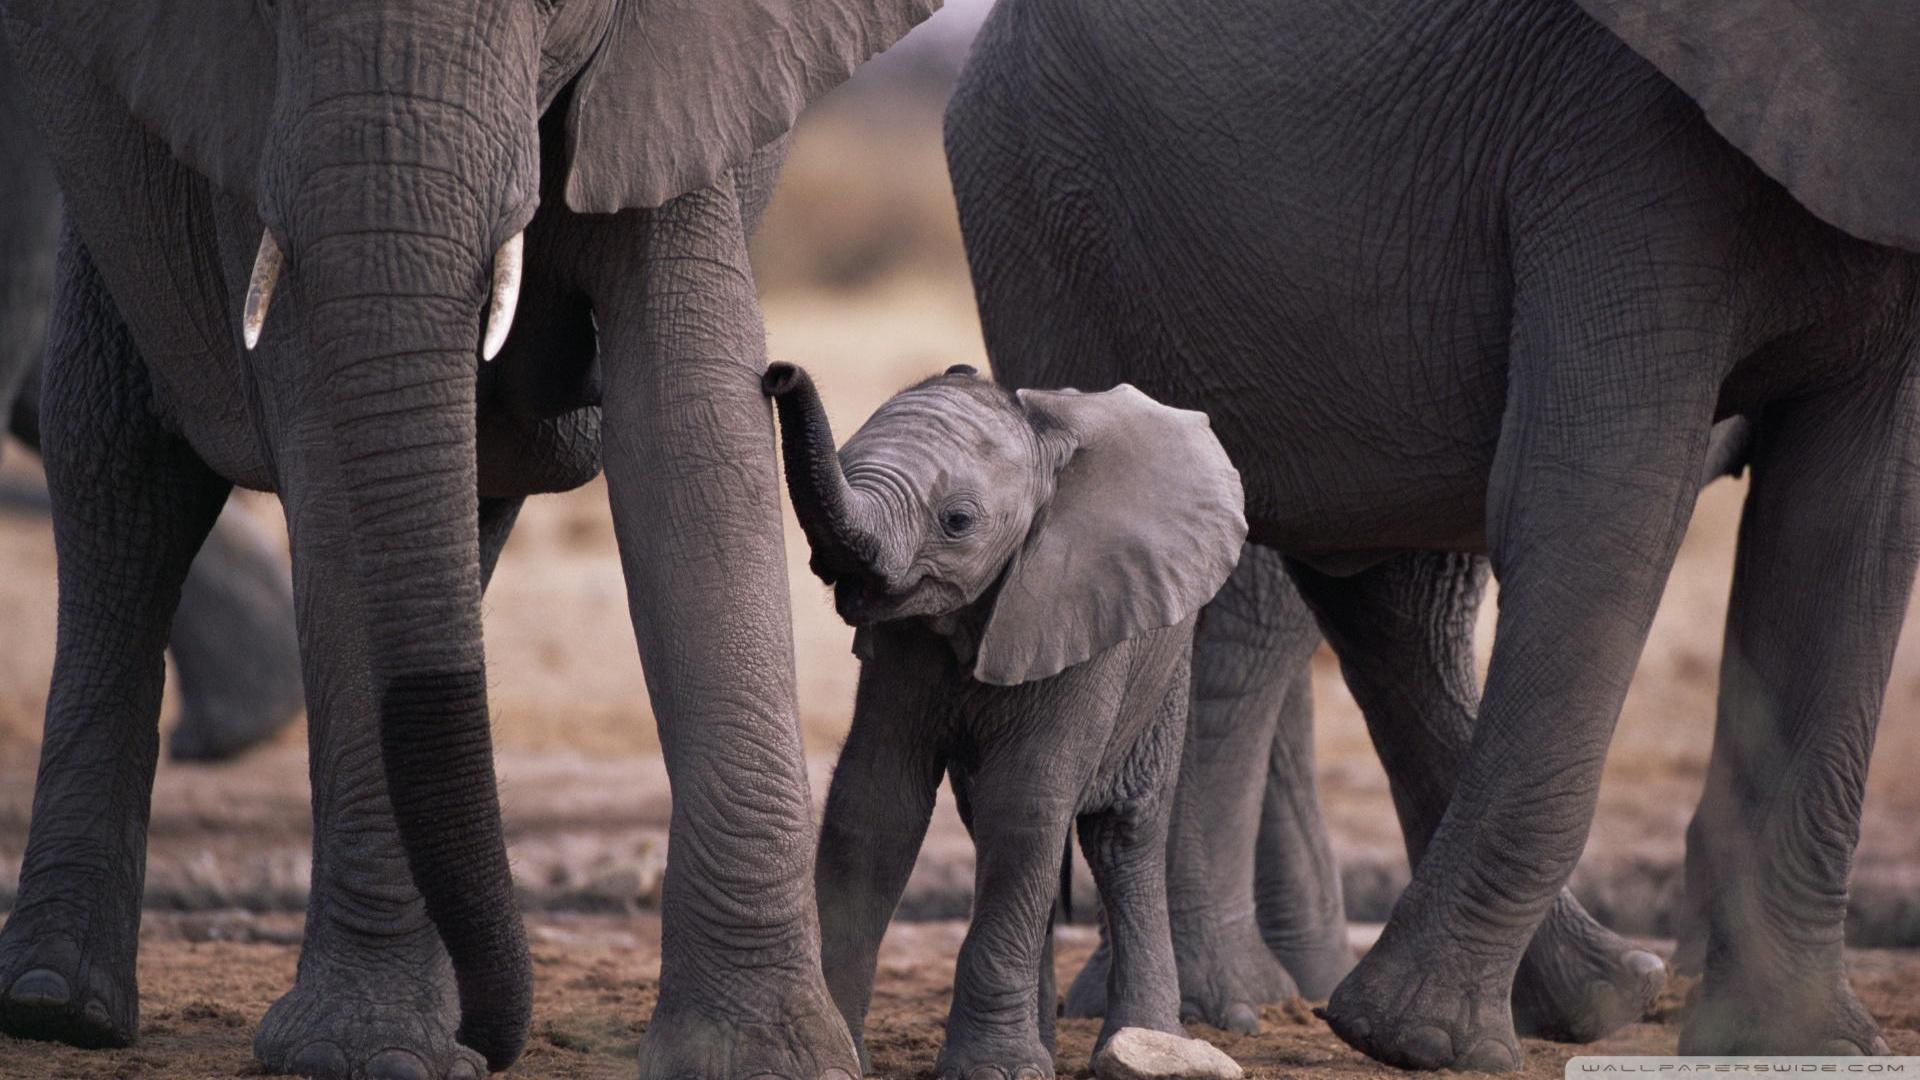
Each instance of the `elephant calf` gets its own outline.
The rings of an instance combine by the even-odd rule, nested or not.
[[[1106,908],[1114,948],[1100,1048],[1125,1027],[1182,1036],[1164,876],[1168,816],[1187,712],[1194,613],[1230,575],[1245,534],[1240,480],[1202,414],[1162,406],[1128,385],[1103,393],[1009,391],[959,365],[892,398],[837,454],[816,392],[804,371],[776,363],[762,385],[778,401],[792,502],[812,548],[811,568],[831,586],[863,662],[853,723],[829,793],[816,872],[826,978],[856,1040],[860,1040],[880,939],[911,870],[946,769],[979,852],[973,922],[961,951],[939,1076],[971,1079],[1051,1077],[1053,1009],[1046,933],[1062,848],[1075,820]],[[1225,1074],[1235,1067],[1203,1044],[1181,1046]]]

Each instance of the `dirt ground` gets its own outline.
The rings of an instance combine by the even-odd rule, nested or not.
[[[516,1077],[626,1077],[652,1000],[659,934],[655,918],[670,803],[601,483],[573,493],[531,500],[504,555],[485,611],[491,693],[509,839],[523,903],[533,914],[539,982],[535,1039]],[[772,356],[811,368],[843,435],[893,390],[958,361],[986,365],[940,161],[937,103],[869,115],[852,106],[811,115],[804,125],[755,249]],[[304,732],[300,724],[237,764],[162,767],[156,786],[148,881],[142,1042],[127,1052],[84,1053],[0,1039],[0,1077],[176,1078],[249,1075],[251,1028],[291,980],[310,851]],[[1629,933],[1665,937],[1684,836],[1710,749],[1721,635],[1742,486],[1722,481],[1705,492],[1620,721],[1576,890],[1600,918]],[[53,551],[49,527],[31,506],[38,466],[11,443],[0,457],[0,507],[0,910],[12,898],[25,839],[53,641]],[[971,881],[972,853],[945,797],[902,913],[885,949],[871,1044],[885,1076],[925,1075],[937,1049]],[[1874,762],[1854,883],[1853,944],[1920,946],[1920,788],[1920,634],[1908,633],[1897,658]],[[1354,704],[1324,652],[1315,665],[1319,783],[1354,919],[1382,920],[1407,875],[1384,781]],[[855,671],[848,629],[836,622],[823,589],[806,575],[804,540],[789,518],[787,536],[802,721],[816,800],[849,717]],[[1261,1078],[1307,1069],[1378,1073],[1296,1003],[1268,1009],[1266,1034],[1249,1040],[1208,1033]],[[1867,949],[1856,953],[1855,977],[1897,1052],[1920,1053],[1920,952]],[[1678,999],[1604,1048],[1672,1051]],[[1084,1073],[1092,1026],[1064,1024],[1061,1067]],[[1533,1043],[1526,1075],[1557,1076],[1568,1049]],[[1065,928],[1061,964],[1070,974],[1090,945],[1085,927]],[[280,520],[271,498],[243,497],[267,526]],[[1479,642],[1484,662],[1496,604],[1488,598]]]
[[[158,916],[149,919],[141,954],[142,1022],[138,1046],[120,1051],[85,1051],[0,1037],[0,1080],[150,1080],[258,1075],[249,1047],[254,1025],[293,977],[299,922],[295,916]],[[537,979],[533,1032],[525,1054],[508,1075],[531,1080],[631,1080],[638,1044],[655,999],[660,925],[655,917],[545,916],[531,925]],[[875,1075],[902,1079],[931,1077],[950,1000],[953,960],[965,930],[958,922],[896,924],[883,945],[868,1037]],[[1406,1076],[1364,1057],[1337,1040],[1302,1000],[1265,1007],[1260,1035],[1240,1036],[1196,1025],[1192,1030],[1232,1055],[1255,1080],[1297,1076],[1310,1068],[1315,1076]],[[1920,1054],[1920,958],[1903,951],[1863,950],[1851,957],[1855,983],[1898,1054]],[[1526,1061],[1518,1080],[1558,1079],[1567,1059],[1578,1053],[1671,1054],[1676,1044],[1685,989],[1676,986],[1663,998],[1652,1018],[1585,1049],[1525,1039]],[[1062,1020],[1056,1066],[1062,1076],[1089,1077],[1088,1061],[1098,1022]],[[1063,986],[1093,948],[1091,931],[1077,926],[1061,934],[1058,968]]]

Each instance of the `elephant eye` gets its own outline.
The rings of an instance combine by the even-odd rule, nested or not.
[[[940,517],[940,524],[943,531],[948,537],[957,538],[965,535],[973,529],[977,520],[976,516],[969,508],[962,506],[945,508]]]

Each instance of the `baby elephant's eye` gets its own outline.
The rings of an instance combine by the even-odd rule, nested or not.
[[[966,507],[951,507],[942,512],[940,522],[943,532],[950,537],[959,537],[965,535],[974,528],[976,521],[975,515]]]

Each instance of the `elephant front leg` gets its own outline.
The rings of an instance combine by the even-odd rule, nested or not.
[[[604,460],[632,618],[672,787],[673,809],[664,889],[660,997],[640,1054],[642,1076],[733,1078],[765,1074],[798,1080],[857,1073],[855,1049],[821,975],[819,925],[812,886],[814,832],[795,705],[793,649],[771,412],[760,388],[765,346],[748,262],[741,210],[730,180],[651,212],[624,214],[602,224],[599,248],[625,261],[600,266],[592,294],[605,368]]]
[[[1416,553],[1399,556],[1350,577],[1335,578],[1294,562],[1289,567],[1340,656],[1345,679],[1361,708],[1389,783],[1411,865],[1418,865],[1452,795],[1472,740],[1479,695],[1472,645],[1474,624],[1486,575],[1485,560],[1465,554]],[[1643,1017],[1665,985],[1665,967],[1658,957],[1602,927],[1564,887],[1528,946],[1515,977],[1512,1005],[1518,1033],[1569,1042],[1590,1042]]]
[[[874,630],[874,655],[862,668],[853,724],[834,771],[823,817],[815,877],[822,936],[822,961],[827,985],[858,1047],[863,1074],[872,1068],[862,1036],[881,941],[913,868],[933,810],[942,764],[929,693],[951,662],[947,646],[931,636]]]
[[[1843,953],[1848,884],[1872,744],[1912,583],[1920,527],[1912,446],[1920,405],[1910,379],[1871,380],[1817,397],[1768,407],[1759,420],[1751,486],[1742,516],[1720,683],[1718,722],[1705,792],[1688,839],[1689,887],[1707,920],[1703,983],[1686,1017],[1680,1043],[1682,1054],[1824,1054],[1887,1053],[1887,1043],[1849,985]]]
[[[957,960],[953,1003],[947,1022],[947,1038],[934,1070],[941,1080],[1045,1080],[1055,1075],[1053,1057],[1039,1023],[1039,965],[1046,950],[1049,916],[1057,895],[1061,853],[1072,815],[1071,795],[1050,790],[1023,767],[1021,777],[981,776],[972,793],[975,810],[972,830],[976,845],[975,904],[973,919]]]
[[[1473,740],[1448,807],[1378,943],[1333,994],[1323,1014],[1337,1034],[1372,1057],[1401,1067],[1512,1070],[1522,1062],[1509,1004],[1521,956],[1572,871],[1589,831],[1606,747],[1697,493],[1718,383],[1732,362],[1715,313],[1683,299],[1712,294],[1711,282],[1661,280],[1653,297],[1646,282],[1590,273],[1589,267],[1613,267],[1647,241],[1628,227],[1603,231],[1608,244],[1627,236],[1631,251],[1585,250],[1573,238],[1547,250],[1516,257],[1527,271],[1516,299],[1506,412],[1489,484],[1487,541],[1502,591],[1493,657]],[[1683,232],[1656,245],[1706,243]],[[1700,265],[1676,256],[1677,268]]]
[[[314,823],[312,883],[296,984],[271,1006],[254,1036],[253,1054],[270,1071],[331,1080],[366,1077],[403,1077],[420,1080],[478,1080],[489,1072],[483,1058],[456,1038],[461,1019],[452,966],[440,934],[428,916],[402,849],[379,755],[378,715],[363,654],[341,636],[364,618],[354,591],[337,585],[351,573],[342,507],[317,499],[292,499],[287,506],[295,557],[294,582],[310,709],[308,732]],[[478,531],[485,579],[511,528],[520,499],[481,499]],[[299,471],[326,465],[304,455],[290,462],[292,487],[301,491]]]
[[[135,965],[152,783],[156,764],[166,634],[190,563],[230,490],[156,417],[143,365],[87,254],[69,230],[59,262],[61,305],[69,323],[55,329],[47,371],[44,448],[58,556],[58,636],[39,769],[18,894],[0,937],[0,1032],[88,1046],[125,1046],[135,1038],[138,1016]]]

